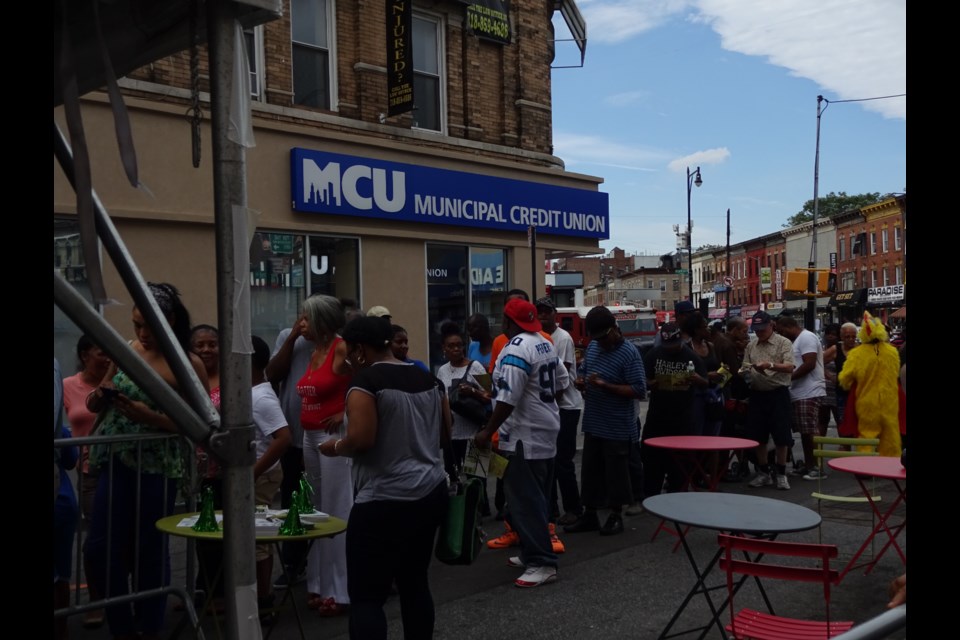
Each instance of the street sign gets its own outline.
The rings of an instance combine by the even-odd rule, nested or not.
[[[729,276],[725,276],[723,279],[723,285],[727,287],[732,287],[733,283],[733,278]]]
[[[686,275],[690,272],[686,269],[679,269],[674,272],[677,274],[682,275]]]

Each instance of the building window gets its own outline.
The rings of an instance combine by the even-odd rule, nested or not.
[[[440,336],[440,326],[447,321],[454,321],[465,331],[467,318],[476,313],[483,314],[488,318],[492,335],[500,335],[505,290],[508,280],[506,266],[506,253],[505,249],[459,245],[428,244],[427,249],[427,283],[429,338],[429,366],[434,373],[444,362]]]
[[[653,289],[654,287],[653,281],[652,279],[648,279],[647,282],[647,288],[649,289]]]
[[[676,278],[672,280],[672,289],[675,293],[680,291],[680,280]]]
[[[901,251],[902,241],[902,228],[898,226],[894,228],[894,251]]]
[[[666,291],[666,279],[660,279],[660,290],[661,292]]]
[[[841,291],[848,291],[852,290],[856,288],[856,276],[855,272],[846,272],[842,274]]]
[[[850,254],[852,260],[857,254],[858,247],[857,242],[857,235],[855,234],[850,236]]]
[[[439,18],[423,14],[415,14],[412,21],[413,25],[414,98],[413,127],[443,132],[445,119],[443,115],[445,102],[442,23]]]
[[[895,284],[899,285],[903,283],[902,274],[902,266],[898,264],[895,268]]]
[[[294,104],[332,110],[331,97],[333,95],[331,42],[335,41],[332,36],[332,0],[291,0],[291,7]]]
[[[845,239],[842,235],[839,242],[839,260],[842,261],[846,259],[846,246]]]
[[[877,252],[877,239],[876,232],[872,232],[869,234],[870,246],[870,255],[875,255]]]
[[[355,238],[264,232],[256,232],[250,247],[250,297],[252,320],[252,333],[259,336],[272,346],[281,330],[290,327],[298,316],[304,298],[316,292],[359,303],[359,240]]]
[[[866,267],[861,267],[859,280],[860,282],[860,287],[863,288],[868,286],[867,282],[868,282],[867,272]]]
[[[884,267],[882,270],[883,286],[887,286],[890,284],[889,279],[889,272],[887,267]]]
[[[258,26],[253,28],[244,30],[244,38],[249,68],[251,91],[251,97],[255,100],[262,101],[264,98],[264,79],[263,26]]]
[[[887,253],[889,249],[889,244],[888,229],[884,227],[881,231],[881,247],[883,253]]]
[[[870,287],[877,288],[878,276],[878,272],[876,268],[870,270]]]

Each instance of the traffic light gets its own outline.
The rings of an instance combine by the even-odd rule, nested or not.
[[[826,294],[835,291],[836,287],[836,274],[831,273],[825,269],[816,269],[816,292],[811,292],[808,290],[810,269],[794,269],[786,271],[786,278],[784,289],[787,291],[812,294]]]

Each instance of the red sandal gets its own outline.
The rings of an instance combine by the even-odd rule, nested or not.
[[[349,609],[349,605],[338,603],[331,597],[322,600],[318,608],[318,612],[321,617],[335,617],[345,614]]]
[[[324,604],[327,599],[326,599],[319,595],[314,593],[307,593],[307,605],[309,609],[320,609]]]

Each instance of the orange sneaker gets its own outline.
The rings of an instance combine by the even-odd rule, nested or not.
[[[511,527],[507,521],[504,521],[505,531],[502,535],[487,541],[487,547],[493,549],[503,549],[519,545],[519,536]]]
[[[565,552],[565,547],[562,541],[558,537],[556,533],[556,528],[554,523],[549,523],[549,530],[553,553],[557,554],[561,554]]]

